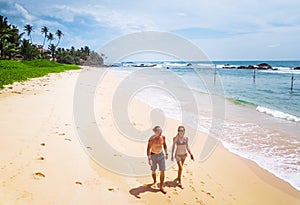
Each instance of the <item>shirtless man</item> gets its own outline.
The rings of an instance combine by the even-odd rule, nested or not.
[[[149,164],[151,167],[152,173],[152,177],[154,182],[153,185],[156,186],[156,173],[157,165],[159,166],[160,176],[160,190],[165,194],[166,192],[164,188],[165,167],[165,159],[167,160],[168,158],[167,147],[165,139],[165,136],[162,135],[162,130],[160,126],[156,126],[153,128],[154,134],[150,138],[148,142],[147,151],[147,155]],[[164,148],[165,153],[164,155],[163,150]]]

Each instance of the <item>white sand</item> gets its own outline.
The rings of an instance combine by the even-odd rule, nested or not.
[[[177,176],[176,166],[166,172],[166,195],[149,189],[145,184],[151,183],[151,176],[135,178],[115,174],[101,167],[89,158],[79,142],[73,120],[73,97],[75,84],[80,71],[69,71],[59,74],[54,74],[22,83],[15,83],[11,89],[6,88],[0,92],[0,204],[121,204],[240,204],[300,204],[300,193],[288,184],[249,161],[241,158],[229,152],[220,145],[209,159],[203,163],[193,162],[189,158],[184,166],[183,182],[184,189],[179,189],[173,181]],[[145,154],[146,145],[131,142],[114,129],[111,109],[112,93],[121,79],[109,72],[98,91],[98,96],[106,96],[94,109],[99,113],[97,123],[109,141],[118,150],[129,155],[141,155]],[[141,129],[147,129],[150,121],[144,116],[152,110],[149,106],[137,100],[133,100],[133,109],[129,110],[133,125]],[[166,123],[166,129],[164,133],[168,139],[169,145],[179,123],[174,120],[168,119]],[[202,146],[206,136],[199,132],[199,139],[196,143],[196,147]],[[200,149],[194,149],[196,156]]]

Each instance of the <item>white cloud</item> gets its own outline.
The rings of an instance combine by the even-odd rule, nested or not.
[[[262,1],[258,0],[224,0],[220,1],[214,0],[184,0],[154,0],[150,1],[142,0],[131,0],[129,4],[127,1],[119,0],[112,1],[104,0],[98,0],[76,1],[68,0],[64,1],[65,5],[61,5],[61,0],[52,0],[52,2],[40,1],[36,1],[33,5],[31,0],[22,0],[23,3],[9,3],[11,8],[3,13],[16,18],[21,16],[19,22],[24,23],[30,22],[36,29],[43,25],[53,27],[53,29],[61,28],[66,34],[62,43],[76,41],[78,45],[84,42],[91,45],[99,40],[95,35],[96,32],[102,33],[101,38],[105,41],[115,38],[119,33],[124,34],[137,31],[152,30],[170,31],[177,30],[184,30],[188,32],[196,28],[200,32],[208,30],[219,32],[218,38],[210,38],[210,34],[204,39],[193,39],[202,45],[212,58],[244,58],[267,57],[282,58],[279,56],[294,56],[299,53],[300,47],[298,41],[300,33],[300,14],[299,10],[300,4],[300,0],[266,0]],[[89,24],[88,19],[93,20],[94,29],[90,27],[92,31],[78,32],[74,33]],[[76,29],[71,28],[76,23]],[[230,33],[227,37],[221,35]],[[14,0],[17,2],[21,2],[20,0]],[[73,40],[74,37],[78,37],[77,39]]]
[[[175,15],[180,16],[185,17],[186,15],[186,14],[182,12],[175,13],[177,14]]]
[[[36,19],[36,18],[27,11],[24,7],[17,3],[15,3],[15,5],[14,5],[16,10],[21,13],[21,14],[25,19],[27,21],[31,22]]]
[[[102,25],[111,28],[117,28],[126,33],[134,32],[135,31],[152,30],[156,29],[152,21],[139,16],[132,15],[125,12],[120,11],[116,11],[112,9],[109,9],[103,6],[95,5],[97,6],[84,6],[80,8],[76,8],[71,6],[63,5],[56,5],[52,7],[58,11],[59,15],[54,16],[63,20],[63,21],[72,22],[76,16],[80,15],[87,16],[91,17]]]

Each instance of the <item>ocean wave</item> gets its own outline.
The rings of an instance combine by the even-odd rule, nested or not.
[[[272,67],[277,70],[260,70],[260,72],[269,73],[287,74],[292,74],[292,73],[296,75],[300,75],[300,70],[296,70],[292,69],[289,67]]]
[[[300,118],[296,116],[282,112],[282,111],[275,110],[261,106],[259,106],[255,109],[259,112],[267,114],[277,118],[283,119],[296,122],[300,122]]]
[[[184,63],[178,62],[177,63],[173,62],[167,62],[163,64],[168,67],[185,67],[189,65],[188,63]]]

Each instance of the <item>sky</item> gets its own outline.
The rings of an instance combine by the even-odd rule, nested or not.
[[[173,33],[189,40],[200,48],[213,60],[300,60],[300,0],[294,0],[218,0],[91,0],[42,0],[0,0],[0,14],[8,17],[9,22],[23,29],[24,25],[29,24],[33,25],[34,31],[32,35],[33,43],[42,44],[43,36],[40,31],[42,26],[47,26],[53,34],[59,28],[64,34],[60,46],[65,47],[74,46],[78,48],[87,45],[95,51],[112,40],[123,35],[141,31],[161,31]]]

